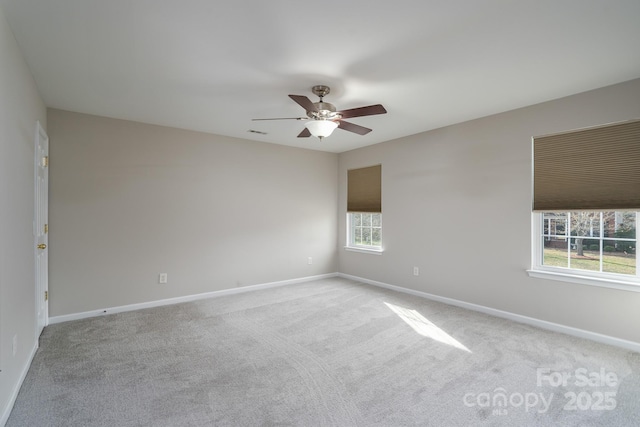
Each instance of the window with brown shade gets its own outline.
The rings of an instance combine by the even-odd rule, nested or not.
[[[637,253],[638,234],[637,226],[640,222],[640,119],[608,125],[533,138],[533,249],[530,276],[640,292],[640,263]]]
[[[347,195],[347,241],[346,248],[350,250],[356,250],[379,254],[382,254],[382,219],[381,188],[381,164],[368,167],[348,170],[347,175],[348,182]]]

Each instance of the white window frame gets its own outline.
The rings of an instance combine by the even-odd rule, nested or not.
[[[383,224],[382,213],[375,213],[380,215],[380,225],[381,245],[379,246],[359,245],[355,244],[354,231],[354,226],[352,222],[353,214],[373,214],[370,212],[347,212],[346,219],[346,242],[345,249],[351,251],[357,252],[368,253],[379,255],[383,254],[382,233]]]
[[[640,292],[640,255],[636,248],[636,276],[628,275],[558,267],[543,265],[543,239],[542,237],[543,227],[542,223],[543,213],[539,212],[532,212],[532,240],[531,269],[526,271],[530,277],[532,277],[610,288],[636,292]],[[636,239],[639,235],[638,228],[640,225],[640,212],[636,210]]]

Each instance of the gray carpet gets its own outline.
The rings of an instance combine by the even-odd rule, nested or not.
[[[343,279],[336,278],[193,302],[53,325],[45,329],[40,346],[6,426],[368,426],[581,425],[637,425],[640,418],[640,354],[635,353]]]

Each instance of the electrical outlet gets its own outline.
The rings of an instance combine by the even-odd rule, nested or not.
[[[311,265],[312,263],[312,257],[308,257],[308,265]]]
[[[413,267],[413,275],[415,276],[419,276],[419,268],[417,267]]]
[[[12,345],[12,349],[13,355],[14,357],[17,353],[18,349],[18,338],[17,334],[13,336]]]
[[[166,273],[160,273],[158,277],[158,283],[161,284],[167,284],[168,282],[168,274]]]

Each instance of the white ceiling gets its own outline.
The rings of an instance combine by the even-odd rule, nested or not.
[[[353,0],[309,2],[281,0],[0,0],[0,5],[32,72],[46,105],[55,108],[333,152],[340,152],[640,77],[640,0],[406,0],[384,1]],[[338,129],[325,140],[296,137],[304,123],[295,120],[252,122],[252,118],[304,116],[304,110],[286,95],[304,95],[317,102],[310,89],[315,84],[329,85],[333,92],[325,98],[340,110],[381,103],[389,114],[349,119],[354,123],[374,129],[365,137]],[[248,133],[252,128],[268,135]]]

